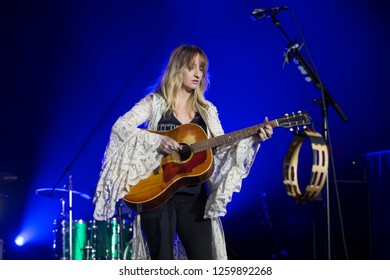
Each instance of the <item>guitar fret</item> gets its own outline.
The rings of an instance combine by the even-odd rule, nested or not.
[[[258,133],[260,128],[264,127],[266,125],[263,123],[256,125],[239,130],[222,135],[209,139],[207,139],[191,144],[191,148],[194,153],[200,152],[205,150],[219,146],[223,144],[231,143],[236,141],[253,135]],[[267,123],[274,128],[279,126],[278,120],[273,120]]]
[[[192,144],[191,147],[194,153],[195,153],[219,146],[223,144],[226,144],[231,143],[236,141],[253,135],[259,132],[259,128],[264,126],[263,124],[259,124],[251,127],[232,132],[209,139],[203,140]]]

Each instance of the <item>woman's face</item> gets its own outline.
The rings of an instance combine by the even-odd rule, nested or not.
[[[192,92],[197,88],[198,88],[203,77],[203,70],[200,65],[200,61],[199,54],[198,54],[194,57],[193,64],[185,68],[183,75],[183,81],[182,88],[188,92]]]

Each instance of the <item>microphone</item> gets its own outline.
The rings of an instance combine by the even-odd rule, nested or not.
[[[284,10],[288,10],[288,7],[286,6],[279,6],[281,7],[277,7],[265,9],[254,9],[252,12],[252,19],[254,19],[255,20],[264,18],[266,16],[270,17],[271,16],[277,15],[280,11]]]

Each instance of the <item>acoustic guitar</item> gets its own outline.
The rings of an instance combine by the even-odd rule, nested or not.
[[[193,123],[184,124],[168,131],[148,131],[169,137],[179,142],[183,148],[163,157],[159,166],[151,174],[148,178],[141,180],[134,186],[130,186],[130,191],[122,198],[126,205],[132,209],[137,209],[141,212],[151,210],[161,205],[182,187],[199,184],[208,180],[212,175],[214,170],[212,149],[218,146],[246,138],[259,133],[259,129],[268,124],[274,128],[278,127],[291,128],[308,124],[312,121],[307,113],[299,112],[298,114],[286,115],[277,119],[208,139],[207,135],[201,127]]]

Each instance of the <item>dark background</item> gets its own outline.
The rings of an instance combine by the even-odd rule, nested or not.
[[[159,1],[5,1],[0,3],[0,112],[1,116],[0,173],[18,176],[16,181],[0,184],[0,237],[4,242],[4,259],[52,259],[53,223],[62,210],[59,199],[35,194],[39,188],[68,188],[70,174],[74,190],[93,197],[101,162],[112,124],[141,98],[158,77],[172,49],[182,43],[199,45],[210,58],[211,87],[205,96],[218,107],[222,124],[227,132],[262,122],[265,115],[272,119],[300,110],[307,111],[316,123],[316,130],[322,132],[321,107],[312,101],[321,98],[321,92],[307,82],[294,63],[283,64],[283,55],[288,41],[267,17],[254,22],[250,17],[252,9],[287,6],[291,9],[277,15],[282,26],[291,39],[303,43],[299,27],[305,40],[301,53],[309,62],[311,57],[319,76],[348,118],[348,122],[343,121],[332,106],[328,106],[329,141],[333,156],[329,170],[329,205],[324,199],[298,206],[284,191],[282,173],[283,160],[293,136],[288,129],[276,128],[273,138],[262,145],[250,174],[244,181],[242,189],[228,206],[228,215],[223,218],[230,259],[266,259],[277,258],[300,259],[366,259],[389,258],[384,248],[380,253],[373,252],[372,225],[382,228],[388,227],[386,220],[373,217],[370,206],[377,205],[373,198],[385,199],[385,195],[369,183],[367,155],[381,155],[390,149],[388,106],[389,20],[387,13],[389,4],[379,0],[363,1],[265,1],[243,0],[213,1],[200,0],[191,2],[174,0]],[[92,219],[93,207],[92,201],[76,197],[73,203],[73,218],[87,220]],[[20,234],[26,239],[25,247],[17,247],[13,240]],[[331,256],[328,255],[327,220],[331,226]],[[310,148],[302,150],[300,161],[311,160]],[[331,220],[327,219],[325,211],[327,204],[331,210]],[[389,208],[376,208],[377,214]],[[306,185],[302,174],[301,189]]]

